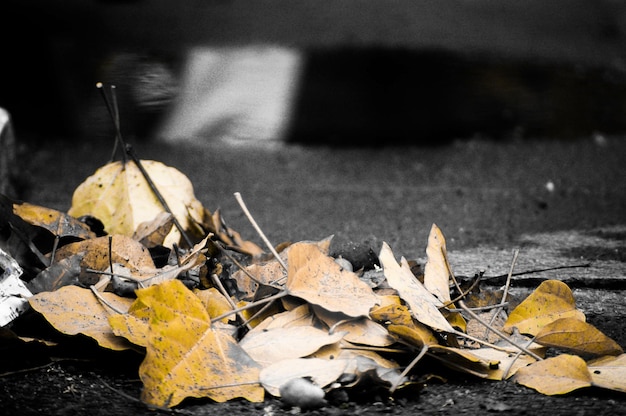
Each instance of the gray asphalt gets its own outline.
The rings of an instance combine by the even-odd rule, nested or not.
[[[501,141],[466,140],[440,146],[422,147],[337,148],[278,144],[272,145],[241,143],[237,145],[220,143],[177,146],[149,143],[134,144],[140,158],[159,160],[182,171],[194,182],[196,195],[209,210],[220,208],[229,225],[248,238],[261,243],[233,197],[233,192],[240,192],[256,220],[274,243],[322,238],[334,233],[336,242],[372,242],[377,248],[382,240],[388,242],[397,254],[411,258],[422,257],[431,223],[437,223],[446,236],[449,250],[481,246],[514,247],[525,233],[588,229],[626,223],[626,141],[621,138],[584,138],[570,141],[541,140]],[[109,159],[111,146],[107,143],[56,143],[51,141],[30,150],[26,157],[24,174],[30,186],[24,200],[62,210],[69,210],[73,188]]]

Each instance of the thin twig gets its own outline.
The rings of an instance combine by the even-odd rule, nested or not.
[[[211,319],[212,323],[216,322],[224,318],[242,311],[253,308],[260,305],[276,300],[288,295],[288,291],[283,291],[276,294],[260,300],[253,302],[249,303],[246,305],[226,312],[218,316]]]
[[[539,361],[543,359],[536,354],[512,340],[505,334],[489,325],[484,321],[476,314],[472,311],[465,305],[464,301],[459,301],[459,304],[464,311],[468,313],[471,317],[494,333],[508,343],[520,350]]]
[[[226,299],[229,304],[233,309],[237,309],[237,305],[235,304],[226,290],[218,276],[215,273],[211,274],[211,278],[218,289],[221,293]],[[246,321],[240,311],[236,313],[243,323]],[[252,328],[249,323],[245,323],[246,329],[251,330]]]
[[[245,203],[240,193],[237,191],[234,195],[241,208],[248,219],[266,245],[267,247],[277,260],[286,272],[288,270],[287,266],[275,249],[269,240],[263,232],[252,216]]]
[[[100,302],[115,312],[119,314],[124,314],[127,313],[118,309],[105,299],[98,291],[95,286],[96,285],[92,285],[91,284],[90,289],[97,299]]]
[[[424,344],[420,352],[402,372],[395,381],[392,385],[389,390],[389,394],[392,395],[398,387],[404,378],[415,366],[423,357],[427,353],[428,349],[428,345]]]
[[[497,306],[503,308],[506,303],[506,298],[507,298],[511,280],[513,273],[514,268],[519,254],[519,249],[515,249],[514,253],[510,268],[504,289],[502,298],[500,302]],[[495,312],[492,316],[489,322],[489,325],[492,326],[496,318],[502,309]]]

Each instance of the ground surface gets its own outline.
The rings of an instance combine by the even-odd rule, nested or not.
[[[622,139],[594,140],[590,138],[568,142],[544,141],[506,142],[465,141],[438,147],[417,147],[342,149],[323,147],[277,146],[263,147],[210,145],[195,149],[142,144],[135,146],[141,158],[157,159],[184,172],[194,183],[197,196],[210,211],[220,206],[229,225],[253,240],[257,239],[231,194],[240,191],[253,215],[274,243],[286,240],[318,239],[334,233],[336,248],[364,242],[378,249],[382,241],[388,241],[397,255],[422,259],[431,223],[436,222],[446,235],[453,266],[468,274],[481,267],[492,271],[507,270],[511,251],[521,246],[522,269],[533,266],[535,259],[524,258],[524,249],[538,257],[545,246],[547,261],[603,261],[617,285],[609,290],[579,288],[575,294],[589,321],[625,347],[623,288],[618,280],[626,277],[624,258],[626,204],[626,141]],[[121,393],[138,398],[140,387],[132,359],[98,355],[97,361],[60,361],[49,366],[0,377],[0,406],[5,414],[137,414],[156,414]],[[590,389],[563,397],[547,397],[510,382],[484,382],[451,375],[447,384],[431,383],[414,395],[391,402],[374,397],[363,403],[350,402],[309,412],[309,414],[471,414],[500,411],[508,415],[539,414],[626,414],[626,395]],[[23,175],[30,187],[24,197],[30,202],[64,210],[69,209],[73,188],[109,159],[109,144],[85,143],[72,144],[47,142],[24,156]],[[263,404],[186,402],[182,409],[198,414],[291,414],[279,401],[269,400]],[[571,245],[554,255],[553,242],[582,235],[598,237],[593,245]],[[602,278],[605,272],[589,271],[585,277]],[[91,356],[90,348],[83,348],[83,355]]]

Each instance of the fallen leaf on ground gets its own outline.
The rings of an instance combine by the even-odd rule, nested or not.
[[[140,367],[140,377],[145,385],[141,396],[144,402],[158,406],[173,407],[187,397],[208,397],[218,402],[223,402],[237,397],[241,397],[254,402],[263,401],[264,390],[258,383],[259,366],[237,343],[231,336],[222,331],[212,328],[209,315],[201,300],[197,297],[178,280],[174,280],[137,291],[137,301],[149,309],[151,315],[148,329],[146,356]]]
[[[351,317],[368,316],[370,309],[376,305],[377,297],[369,286],[360,280],[355,273],[345,270],[330,257],[323,253],[317,245],[306,243],[296,243],[289,247],[288,260],[288,276],[286,287],[289,294],[303,299],[313,304],[318,305],[330,311],[341,312]]]
[[[100,346],[114,350],[122,350],[130,348],[130,344],[123,338],[116,336],[112,331],[108,321],[109,317],[118,313],[103,305],[90,290],[74,286],[66,286],[54,292],[42,292],[30,298],[29,301],[32,308],[42,314],[51,325],[61,332],[69,335],[84,334],[96,340]],[[123,312],[127,311],[132,303],[131,299],[123,298],[111,293],[102,293],[101,296],[118,310]]]
[[[326,331],[310,326],[296,326],[285,328],[276,328],[247,334],[240,342],[241,347],[256,361],[264,367],[285,359],[292,358],[300,358],[312,354],[322,347],[339,341],[343,337],[344,333],[338,333],[330,334]]]
[[[424,285],[427,290],[438,298],[441,302],[445,303],[451,300],[449,287],[450,283],[450,272],[448,268],[446,258],[447,254],[445,238],[437,225],[433,223],[428,239],[428,244],[426,249],[427,257],[427,261],[424,270]]]
[[[392,344],[396,341],[389,333],[386,328],[366,317],[355,318],[349,317],[338,312],[333,312],[327,311],[320,307],[314,306],[315,315],[327,325],[334,332],[338,332],[345,333],[344,339],[352,343],[361,344],[376,347],[384,347]]]
[[[95,237],[94,233],[90,231],[88,226],[68,214],[52,209],[24,202],[13,204],[13,212],[18,216],[29,224],[41,227],[47,230],[55,236],[61,237],[73,237],[77,239],[89,239]]]
[[[379,257],[388,284],[397,291],[402,299],[409,305],[411,312],[416,319],[424,324],[437,330],[449,332],[455,332],[450,324],[438,309],[444,304],[428,291],[424,286],[412,273],[408,264],[403,258],[400,266],[397,262],[390,247],[384,242]]]
[[[563,282],[556,280],[549,280],[543,282],[521,303],[511,312],[502,330],[510,333],[514,327],[518,329],[521,334],[537,335],[544,326],[558,319],[570,317],[583,321],[585,320],[585,316],[580,310],[576,309],[575,302],[571,289]]]
[[[585,362],[582,358],[573,355],[563,354],[561,355],[536,362],[526,367],[519,369],[513,379],[518,383],[547,395],[556,395],[565,394],[581,388],[592,386],[592,378]]]
[[[600,387],[623,392],[626,392],[626,354],[622,354],[615,357],[611,356],[601,357],[588,362],[587,365],[591,375],[594,386]]]
[[[118,263],[127,267],[132,271],[136,271],[142,269],[155,269],[155,265],[147,248],[131,238],[121,235],[114,235],[100,237],[69,244],[62,247],[56,252],[55,261],[59,261],[64,258],[77,254],[84,253],[81,260],[81,282],[88,284],[94,284],[98,279],[97,275],[86,273],[86,269],[91,269],[101,271],[107,270],[111,263]]]
[[[68,213],[75,217],[91,215],[102,221],[108,234],[119,234],[131,237],[139,224],[154,220],[159,213],[166,211],[150,188],[146,180],[134,162],[123,163],[118,161],[110,163],[100,168],[96,172],[77,187],[72,198],[72,206]],[[201,224],[204,211],[203,205],[195,198],[192,184],[186,176],[176,169],[156,161],[142,160],[141,164],[147,172],[183,229],[188,230],[191,222],[190,218]],[[172,229],[163,244],[170,247],[175,243],[179,245],[181,235],[177,229]]]
[[[535,337],[535,342],[547,346],[565,349],[578,354],[591,354],[599,356],[604,355],[619,355],[623,353],[622,349],[617,343],[593,326],[576,318],[561,318],[544,326]]]

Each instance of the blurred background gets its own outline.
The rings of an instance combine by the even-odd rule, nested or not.
[[[111,124],[95,84],[99,81],[116,85],[124,134],[139,139],[177,143],[217,140],[278,140],[341,145],[396,143],[434,144],[467,137],[508,138],[577,138],[596,134],[623,134],[626,130],[626,3],[612,0],[527,0],[393,0],[382,2],[367,0],[336,0],[331,2],[275,0],[257,1],[219,0],[3,0],[0,106],[11,112],[18,138],[111,138]]]

